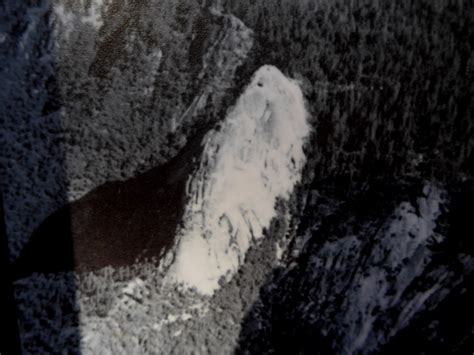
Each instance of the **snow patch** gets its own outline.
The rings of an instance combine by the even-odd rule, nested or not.
[[[169,268],[168,279],[196,290],[204,295],[211,295],[219,286],[219,280],[223,277],[228,281],[243,262],[251,242],[260,239],[275,215],[275,204],[277,197],[287,199],[298,181],[305,162],[303,144],[310,131],[302,93],[297,83],[287,78],[275,67],[265,66],[257,71],[252,81],[220,127],[210,132],[203,141],[204,149],[200,165],[188,182],[187,190],[189,201],[184,211],[183,225],[177,232],[177,241],[173,251],[174,261]]]

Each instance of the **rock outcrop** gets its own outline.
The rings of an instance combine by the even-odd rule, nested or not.
[[[393,186],[372,187],[366,192],[357,192],[355,197],[336,195],[323,186],[313,191],[305,215],[313,222],[301,225],[298,235],[284,259],[283,267],[275,272],[262,289],[260,300],[256,302],[243,323],[239,349],[239,353],[266,351],[326,354],[330,353],[349,354],[409,351],[414,347],[420,351],[444,349],[448,352],[469,348],[469,335],[471,329],[462,309],[471,309],[463,294],[472,294],[472,288],[469,284],[474,271],[474,258],[466,247],[459,247],[459,235],[451,232],[467,222],[452,218],[460,206],[451,193],[436,185],[398,182]],[[452,324],[453,332],[447,329],[449,306],[454,313],[450,318],[460,320]],[[463,304],[459,308],[452,305],[457,298]]]
[[[289,80],[275,67],[265,66],[258,70],[248,87],[223,122],[203,139],[204,149],[199,168],[192,176],[187,187],[189,199],[183,218],[183,226],[177,233],[176,247],[167,258],[174,259],[169,269],[170,277],[176,281],[195,288],[202,293],[211,294],[218,288],[219,280],[223,277],[228,280],[234,275],[244,261],[246,252],[251,244],[263,236],[263,229],[268,228],[275,214],[275,206],[277,198],[287,199],[298,181],[305,162],[303,145],[310,132],[302,94],[297,84]]]

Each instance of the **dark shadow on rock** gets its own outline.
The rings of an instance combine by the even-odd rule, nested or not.
[[[383,250],[380,246],[384,241],[369,231],[380,230],[378,226],[388,222],[392,209],[402,201],[410,201],[413,205],[421,194],[420,184],[409,183],[404,186],[397,182],[393,184],[378,183],[356,192],[329,186],[313,186],[319,193],[319,200],[314,206],[308,205],[304,214],[313,224],[320,219],[320,226],[313,232],[301,254],[291,260],[291,267],[278,267],[269,276],[260,290],[258,299],[244,317],[235,354],[346,354],[356,340],[346,337],[349,333],[359,334],[357,330],[367,323],[372,324],[374,337],[370,346],[360,348],[354,353],[386,353],[390,354],[411,353],[444,353],[467,354],[471,350],[474,339],[472,313],[473,275],[473,253],[466,248],[473,234],[459,235],[460,229],[470,223],[459,216],[459,210],[474,206],[469,184],[448,189],[452,197],[448,208],[440,218],[438,232],[447,234],[449,242],[433,246],[433,255],[421,274],[411,281],[400,297],[401,301],[384,308],[362,307],[355,312],[353,306],[359,304],[357,300],[350,297],[363,297],[356,290],[364,284],[356,280],[370,280],[371,273],[383,273],[387,270],[386,284],[388,288],[386,294],[367,299],[367,303],[379,299],[383,306],[385,297],[389,304],[397,290],[392,288],[399,284],[396,280],[410,260],[404,260],[398,269],[374,255],[374,249]],[[437,287],[437,278],[445,272],[453,283],[452,288],[445,284],[448,293],[445,298],[436,293],[426,301],[427,306],[410,318],[407,326],[397,329],[400,315],[410,307],[410,302]],[[308,223],[300,223],[299,235],[303,235],[309,227]],[[351,242],[352,236],[358,236],[358,241]],[[454,286],[457,279],[463,280]],[[396,333],[388,335],[395,329]]]
[[[15,266],[16,278],[23,277],[35,271],[48,272],[96,270],[108,266],[118,267],[132,264],[137,261],[157,258],[169,247],[173,244],[175,232],[182,216],[186,195],[186,183],[194,168],[194,161],[198,161],[202,151],[201,140],[208,127],[206,127],[190,141],[176,157],[164,164],[127,181],[108,182],[96,188],[78,200],[63,207],[46,219],[35,232]]]
[[[474,313],[474,306],[472,301],[474,298],[474,275],[470,275],[462,285],[455,288],[450,293],[437,307],[422,314],[404,329],[399,332],[386,344],[382,348],[381,353],[386,354],[471,354],[474,347],[474,326],[472,316]]]

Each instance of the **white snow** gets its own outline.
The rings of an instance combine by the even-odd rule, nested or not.
[[[243,262],[251,242],[262,237],[264,228],[268,227],[275,214],[274,207],[277,197],[288,198],[294,186],[298,182],[305,158],[302,146],[310,131],[302,93],[297,83],[287,78],[275,67],[265,66],[257,71],[250,84],[220,127],[210,132],[203,141],[204,150],[199,167],[188,182],[187,190],[189,201],[185,209],[182,228],[178,230],[173,262],[168,270],[168,279],[194,289],[203,294],[210,295],[219,287],[219,281],[223,276],[228,280]]]

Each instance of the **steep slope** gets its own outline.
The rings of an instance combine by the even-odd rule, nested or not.
[[[228,330],[221,330],[226,342],[212,341],[212,348],[230,351],[235,345],[239,330],[238,324],[275,261],[276,252],[267,252],[276,242],[271,238],[262,238],[276,216],[276,201],[288,199],[300,176],[305,159],[302,147],[309,132],[302,95],[297,84],[287,78],[274,67],[264,66],[257,73],[224,121],[204,136],[198,136],[171,162],[125,182],[108,183],[94,190],[69,206],[71,241],[76,269],[89,270],[108,265],[115,267],[75,276],[71,274],[35,275],[17,281],[17,297],[20,301],[22,324],[29,328],[28,349],[46,349],[42,346],[71,346],[71,336],[76,325],[61,320],[62,307],[47,304],[53,292],[70,308],[70,294],[77,294],[80,307],[81,345],[86,354],[97,350],[132,353],[144,348],[139,339],[145,339],[148,345],[170,350],[177,346],[185,352],[196,345],[199,338],[211,340],[221,328],[216,322],[223,322]],[[39,229],[20,260],[18,273],[25,275],[34,270],[58,271],[58,256],[62,254],[55,246],[54,234],[62,217],[59,211]],[[249,258],[267,262],[256,269],[246,265],[244,274],[250,280],[245,287],[240,288],[238,278],[231,279]],[[169,251],[161,269],[154,263],[131,264],[139,257],[160,257],[165,249]],[[31,315],[33,311],[42,314],[51,307],[55,316],[40,327]],[[197,336],[177,343],[180,332]],[[222,318],[217,312],[223,308],[236,314]],[[235,295],[242,294],[241,304],[228,297],[229,293]],[[220,290],[217,285],[223,276],[228,282]],[[115,336],[118,330],[123,336],[119,342]],[[52,342],[37,342],[50,337]],[[176,283],[186,286],[177,290]],[[77,290],[71,279],[77,279]]]
[[[77,273],[36,273],[15,282],[23,346],[26,353],[53,353],[60,351],[85,354],[188,353],[232,354],[237,353],[367,354],[374,353],[471,353],[474,346],[473,296],[474,260],[472,212],[474,207],[472,91],[473,5],[467,1],[439,1],[395,2],[383,7],[379,1],[330,0],[326,2],[298,1],[55,0],[6,1],[0,3],[0,181],[5,197],[9,245],[15,258],[35,228],[52,212],[65,203],[84,197],[48,218],[36,232],[17,265],[18,277],[35,271],[94,270]],[[293,85],[271,68],[269,76],[283,90],[275,91],[254,81],[240,99],[242,110],[227,111],[257,69],[270,62],[290,77],[300,78],[313,133],[303,156],[297,144],[287,151],[291,143],[304,141],[306,127],[298,114],[303,106],[288,102]],[[226,117],[203,141],[199,134]],[[135,260],[165,256],[161,264]]]
[[[173,244],[175,231],[182,218],[186,195],[186,183],[190,175],[194,170],[194,161],[200,157],[202,135],[198,135],[171,161],[136,177],[123,182],[112,182],[101,185],[78,200],[60,209],[45,220],[35,232],[14,264],[15,273],[17,278],[26,276],[34,272],[55,272],[69,270],[83,271],[97,269],[108,266],[118,267],[132,264],[139,259],[144,260],[159,256],[165,249]]]
[[[406,341],[422,335],[426,338],[416,340],[419,353],[443,347],[449,354],[457,348],[467,350],[472,339],[472,319],[468,320],[464,314],[472,309],[462,294],[472,292],[471,280],[474,273],[474,257],[471,248],[467,247],[472,229],[465,218],[461,221],[451,213],[458,213],[460,205],[453,197],[453,192],[432,184],[398,181],[393,185],[383,184],[370,186],[366,192],[361,190],[339,196],[323,185],[312,191],[305,215],[309,222],[301,224],[293,246],[287,254],[281,269],[277,269],[261,290],[260,300],[256,302],[243,323],[238,353],[257,352],[287,352],[325,354],[330,353],[345,354],[376,353],[400,350],[412,352]],[[453,308],[453,300],[460,300],[464,306]],[[456,325],[448,324],[454,318],[461,320]],[[458,234],[460,226],[464,226],[464,236]],[[474,202],[471,193],[469,206]],[[448,306],[456,314],[450,315]],[[448,330],[455,325],[456,332]]]
[[[245,254],[251,243],[261,238],[264,229],[269,227],[271,219],[275,216],[275,204],[278,197],[288,199],[295,184],[299,181],[301,170],[305,162],[303,144],[309,133],[302,93],[296,83],[287,79],[275,67],[265,66],[258,70],[247,89],[222,124],[206,136],[204,150],[199,167],[188,183],[189,202],[185,209],[182,228],[178,231],[176,247],[168,257],[174,259],[169,271],[171,279],[195,288],[203,294],[212,294],[218,287],[220,278],[224,277],[228,280],[235,274],[245,258]]]
[[[253,32],[235,17],[194,2],[97,0],[68,2],[43,0],[32,2],[7,2],[2,5],[0,31],[0,86],[0,115],[2,126],[0,133],[0,181],[5,203],[7,231],[12,259],[16,258],[32,233],[46,217],[66,203],[74,201],[105,182],[129,179],[172,159],[199,130],[199,126],[223,118],[221,114],[235,99],[233,88],[237,69],[245,60],[253,44]]]
[[[294,185],[298,180],[305,158],[302,147],[305,138],[309,133],[302,95],[297,85],[284,77],[276,68],[267,66],[258,71],[247,89],[223,123],[206,135],[201,143],[202,135],[197,135],[178,156],[168,163],[125,182],[115,182],[104,184],[82,198],[52,215],[37,230],[16,264],[17,278],[35,271],[48,272],[74,269],[89,270],[109,266],[130,265],[138,259],[157,257],[173,244],[174,234],[178,234],[176,246],[168,257],[175,259],[169,271],[173,278],[190,284],[204,293],[211,293],[218,285],[220,276],[230,276],[237,271],[251,242],[260,238],[274,216],[276,197],[288,198]],[[194,172],[195,161],[200,165]],[[177,228],[182,220],[183,228]]]

